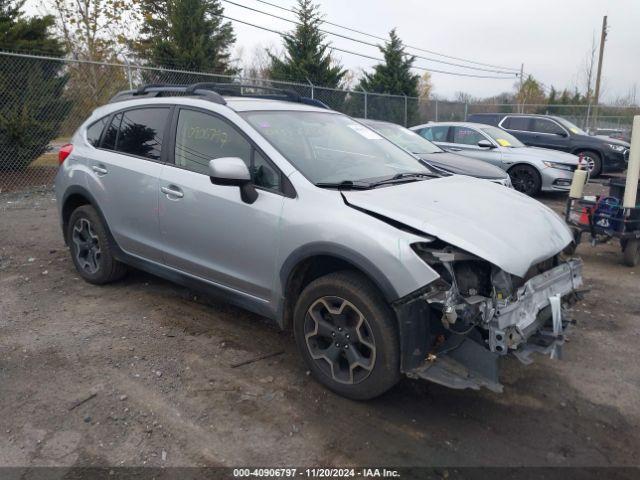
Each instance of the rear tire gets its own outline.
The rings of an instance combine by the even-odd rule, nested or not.
[[[508,172],[512,182],[514,189],[529,196],[537,195],[541,191],[542,182],[540,174],[537,169],[530,165],[524,164],[520,164],[518,165],[514,165]]]
[[[357,400],[367,400],[380,395],[396,384],[400,378],[400,348],[395,314],[383,299],[378,289],[364,275],[351,271],[339,271],[316,279],[304,289],[297,301],[294,313],[294,333],[298,349],[314,378],[331,390],[345,397]]]
[[[627,240],[623,250],[623,256],[624,264],[630,267],[636,267],[640,262],[640,240],[635,239]]]
[[[90,205],[83,205],[74,210],[70,216],[67,228],[67,237],[72,259],[77,271],[84,280],[93,284],[106,284],[122,278],[127,273],[127,267],[122,263],[116,260],[113,255],[106,229],[100,217],[94,207]]]

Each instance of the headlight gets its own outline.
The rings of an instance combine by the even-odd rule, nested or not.
[[[553,162],[543,161],[542,163],[547,167],[552,168],[569,171],[573,171],[575,168],[575,166],[571,165]]]
[[[607,143],[608,147],[612,149],[614,151],[621,153],[626,149],[626,147],[622,145],[612,144]]]

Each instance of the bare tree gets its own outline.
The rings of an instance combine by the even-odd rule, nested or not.
[[[270,58],[268,52],[274,48],[272,46],[266,47],[258,46],[254,46],[250,59],[244,67],[246,76],[253,78],[265,79],[268,78],[268,73],[270,65]]]
[[[585,96],[587,104],[591,103],[593,95],[593,84],[597,66],[596,59],[596,55],[598,47],[595,36],[595,32],[592,35],[592,43],[590,49],[585,58],[579,76],[582,79]]]

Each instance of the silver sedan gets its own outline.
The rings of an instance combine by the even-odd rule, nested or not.
[[[568,191],[579,160],[577,156],[565,152],[526,146],[512,135],[495,126],[474,123],[454,122],[443,122],[413,126],[412,130],[446,150],[493,164],[505,170],[510,176],[515,189],[529,195],[534,195],[542,191]]]

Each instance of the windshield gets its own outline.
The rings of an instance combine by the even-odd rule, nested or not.
[[[427,154],[444,152],[443,150],[423,137],[410,130],[398,125],[386,123],[372,122],[370,123],[365,121],[366,124],[391,141],[414,154]]]
[[[300,111],[251,111],[240,114],[309,180],[314,183],[358,182],[384,178],[410,172],[431,173],[420,161],[367,127],[356,122],[347,116],[333,113]]]
[[[480,130],[491,137],[495,141],[501,146],[504,147],[514,148],[525,147],[525,146],[522,142],[512,135],[499,128],[495,127],[481,127]]]
[[[559,117],[552,117],[563,126],[574,134],[579,135],[587,135],[587,133],[583,130],[571,122],[563,118]]]

